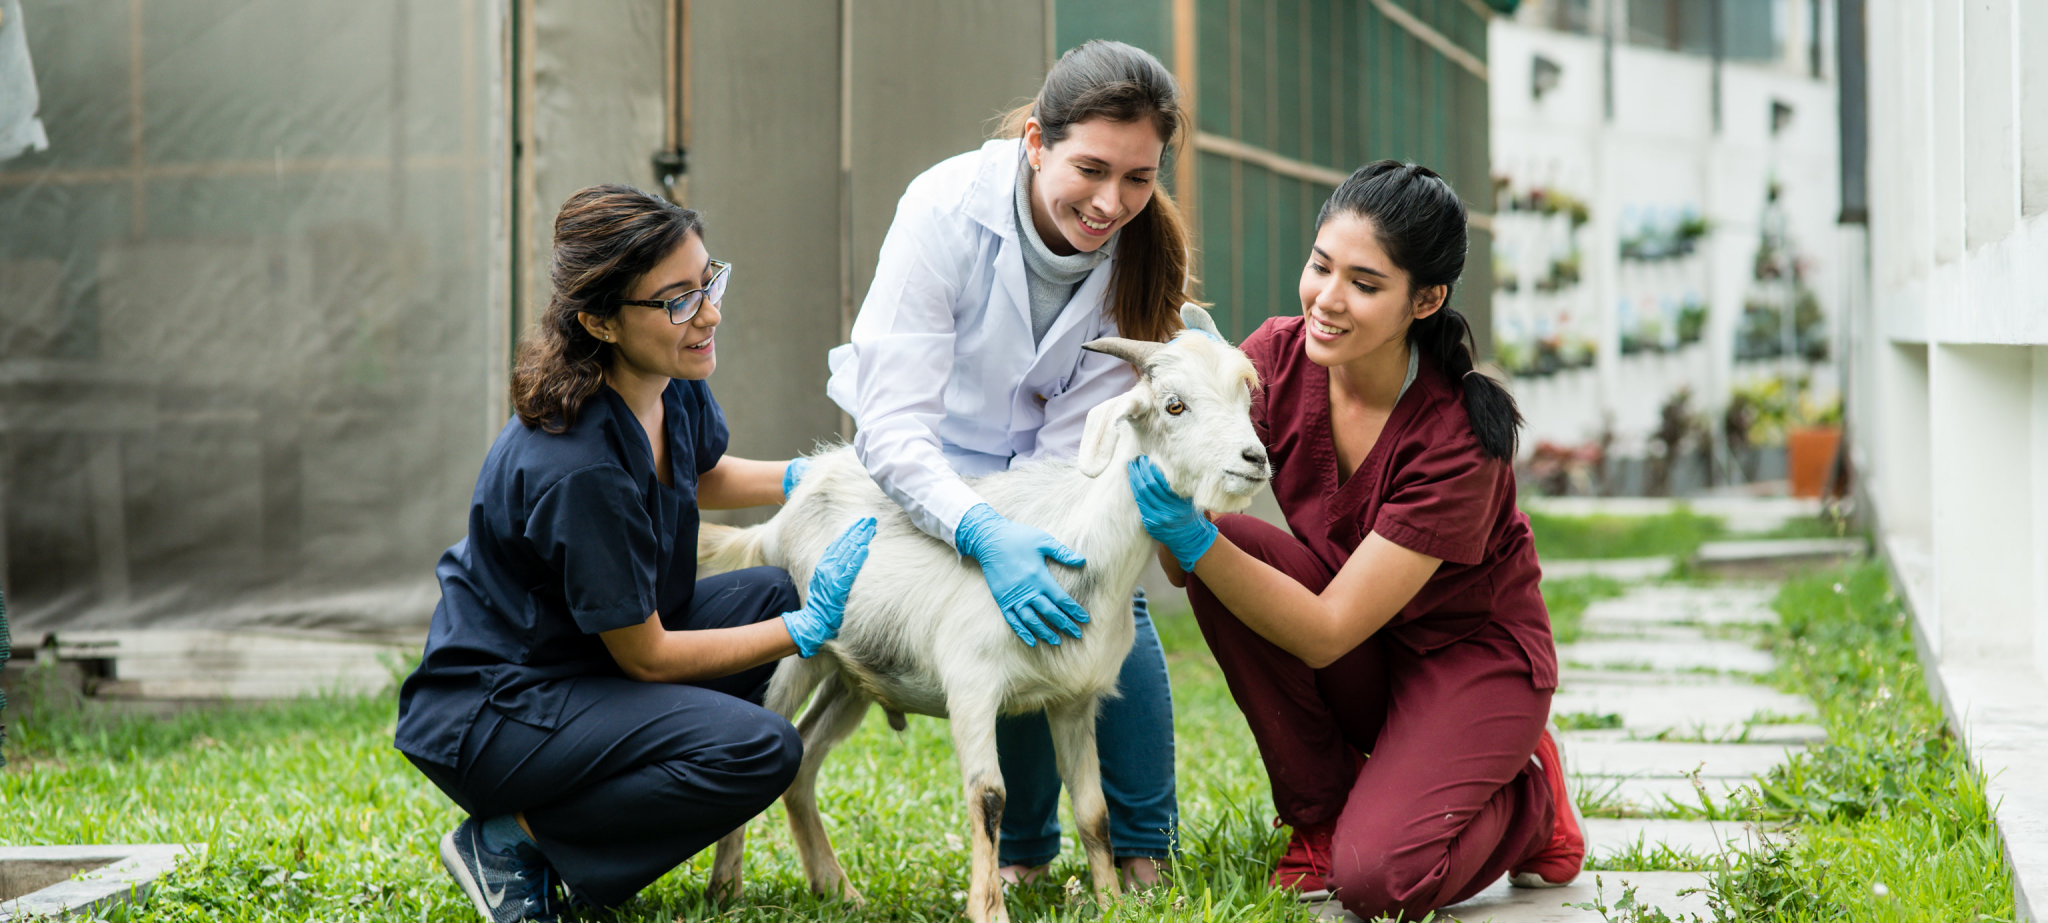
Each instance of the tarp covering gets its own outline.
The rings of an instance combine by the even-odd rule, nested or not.
[[[353,627],[422,622],[435,597],[429,579],[436,554],[460,536],[479,457],[503,419],[504,310],[493,305],[490,118],[496,47],[485,4],[404,0],[131,0],[125,3],[0,0],[0,81],[8,81],[11,43],[26,39],[49,147],[0,163],[0,574],[20,638],[65,625],[269,624]]]

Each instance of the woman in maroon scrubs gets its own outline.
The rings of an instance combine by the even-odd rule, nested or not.
[[[1312,897],[1326,890],[1361,917],[1405,913],[1410,919],[1468,898],[1507,873],[1522,886],[1562,886],[1577,875],[1586,852],[1547,721],[1558,670],[1528,520],[1517,508],[1512,463],[1520,417],[1505,389],[1474,369],[1467,322],[1445,304],[1467,258],[1466,210],[1450,186],[1428,168],[1382,160],[1356,171],[1325,203],[1300,287],[1303,316],[1270,319],[1242,344],[1264,383],[1251,408],[1276,470],[1272,486],[1293,535],[1244,514],[1204,519],[1145,458],[1132,463],[1132,486],[1170,577],[1184,581],[1200,625],[1258,742],[1291,843],[1271,880]]]

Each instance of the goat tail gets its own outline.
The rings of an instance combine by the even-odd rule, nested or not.
[[[767,563],[763,546],[763,527],[741,528],[714,523],[705,522],[700,524],[697,548],[698,572],[699,579]]]

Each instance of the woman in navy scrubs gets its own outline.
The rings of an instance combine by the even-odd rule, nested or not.
[[[708,258],[698,214],[625,186],[597,186],[573,194],[556,219],[551,303],[521,353],[512,388],[516,413],[487,455],[472,501],[468,536],[443,554],[436,571],[442,590],[422,662],[402,688],[395,744],[470,816],[440,842],[441,860],[488,922],[555,918],[555,880],[575,902],[616,905],[765,808],[788,788],[802,756],[792,725],[759,705],[775,663],[792,652],[808,657],[833,636],[875,526],[872,518],[853,525],[826,554],[805,595],[780,568],[755,568],[695,580],[699,509],[779,504],[796,466],[726,457],[726,423],[705,382],[715,366],[714,335],[731,266]]]

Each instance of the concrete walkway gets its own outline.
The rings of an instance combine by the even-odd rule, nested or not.
[[[1768,605],[1776,587],[1764,584],[1687,586],[1643,582],[1631,585],[1624,596],[1590,605],[1579,642],[1558,647],[1563,676],[1552,713],[1564,730],[1560,742],[1577,801],[1586,815],[1590,866],[1596,869],[1629,857],[1682,857],[1698,868],[1710,867],[1722,853],[1748,851],[1756,834],[1741,823],[1698,819],[1783,761],[1788,753],[1824,736],[1811,703],[1763,684],[1773,659],[1757,646],[1762,626],[1776,620]],[[1549,890],[1513,889],[1503,880],[1468,902],[1443,910],[1436,918],[1502,923],[1599,922],[1596,911],[1567,906],[1602,899],[1611,908],[1632,885],[1637,903],[1660,907],[1675,920],[1709,916],[1704,891],[1707,873],[1586,871],[1571,887]],[[1357,919],[1327,904],[1319,912],[1330,919]]]

